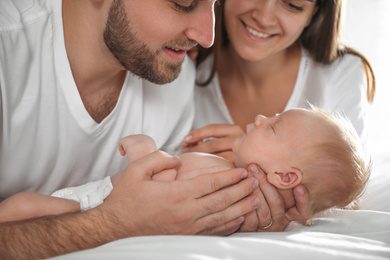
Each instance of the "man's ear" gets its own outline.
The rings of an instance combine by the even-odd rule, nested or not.
[[[282,189],[291,189],[295,187],[302,182],[302,174],[300,170],[296,168],[290,168],[286,170],[281,172],[272,172],[267,174],[267,180],[276,187]]]

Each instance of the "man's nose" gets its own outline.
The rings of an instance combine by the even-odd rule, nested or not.
[[[190,23],[189,29],[186,30],[186,34],[187,38],[195,41],[203,47],[207,48],[212,46],[214,42],[214,30],[215,22],[214,9],[215,1],[200,1],[198,9],[193,13],[192,20]]]

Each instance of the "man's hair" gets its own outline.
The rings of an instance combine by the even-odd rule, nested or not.
[[[363,193],[371,172],[371,162],[367,162],[364,150],[359,137],[350,121],[346,118],[339,114],[329,114],[312,105],[311,106],[311,111],[316,114],[324,133],[315,140],[311,140],[310,146],[303,148],[303,153],[298,153],[299,162],[303,177],[302,184],[306,186],[308,190],[310,198],[310,207],[312,215],[330,208],[346,208],[357,209],[359,199]]]

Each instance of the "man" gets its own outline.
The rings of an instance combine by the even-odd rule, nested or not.
[[[142,133],[152,136],[156,141],[158,148],[173,153],[177,152],[184,135],[189,131],[193,114],[192,87],[195,72],[192,64],[185,57],[186,51],[198,43],[207,48],[213,44],[214,1],[186,0],[17,0],[1,0],[0,5],[0,77],[1,97],[0,198],[4,199],[15,193],[25,190],[48,194],[59,188],[81,184],[123,171],[123,177],[103,204],[91,210],[56,216],[50,216],[18,222],[0,224],[0,258],[43,258],[98,246],[113,240],[132,236],[162,234],[217,234],[243,223],[245,214],[259,207],[268,214],[264,221],[274,221],[273,228],[284,228],[288,223],[278,193],[264,181],[260,183],[270,207],[251,193],[259,184],[243,168],[207,175],[187,181],[160,182],[152,181],[150,176],[167,168],[174,168],[180,163],[178,158],[162,152],[156,152],[128,165],[115,148],[120,138],[129,134]],[[273,201],[279,202],[278,206],[271,206]]]

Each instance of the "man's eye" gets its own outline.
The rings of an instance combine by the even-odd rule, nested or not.
[[[175,7],[178,11],[191,12],[196,6],[198,1],[181,0],[183,1],[174,1]]]

